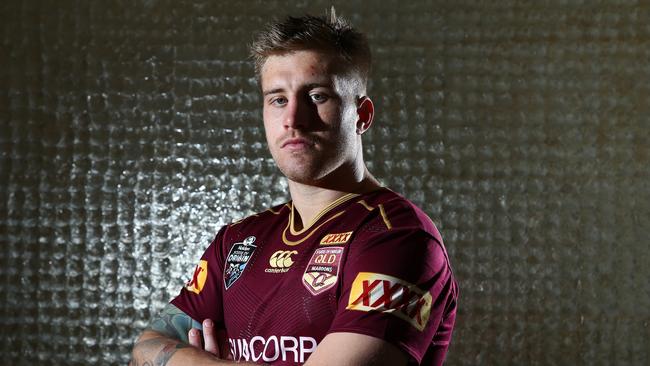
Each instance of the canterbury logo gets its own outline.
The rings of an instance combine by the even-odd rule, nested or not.
[[[329,234],[325,235],[320,242],[321,245],[326,245],[343,244],[348,242],[353,232],[351,231],[349,232],[339,233]]]
[[[416,286],[400,279],[390,276],[377,273],[360,272],[353,282],[348,303],[346,309],[364,311],[377,311],[392,314],[406,321],[420,331],[424,329],[429,319],[432,302],[432,298],[429,292],[423,291]]]
[[[288,268],[294,263],[291,256],[298,253],[298,252],[294,250],[292,251],[277,251],[269,258],[269,263],[272,268]]]

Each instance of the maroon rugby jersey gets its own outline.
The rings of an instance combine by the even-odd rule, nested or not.
[[[292,203],[284,204],[223,227],[203,255],[191,279],[172,303],[198,322],[210,317],[219,326],[226,329],[233,359],[280,365],[303,364],[326,334],[336,332],[353,332],[381,338],[397,346],[410,355],[411,363],[422,365],[441,365],[450,341],[455,319],[458,290],[441,237],[431,220],[417,207],[396,193],[384,188],[363,195],[351,194],[342,197],[323,210],[310,225],[298,231],[294,230]]]

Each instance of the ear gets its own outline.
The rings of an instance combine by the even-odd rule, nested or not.
[[[366,96],[362,96],[357,99],[357,111],[358,119],[356,123],[356,130],[358,135],[363,134],[371,125],[373,121],[374,113],[374,105],[371,99]]]

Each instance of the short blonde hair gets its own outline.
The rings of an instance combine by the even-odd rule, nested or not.
[[[250,48],[251,55],[254,60],[256,75],[260,77],[262,67],[267,58],[272,55],[280,55],[302,50],[311,50],[324,52],[339,58],[345,69],[357,72],[365,88],[366,87],[371,65],[371,53],[366,36],[353,28],[342,17],[337,17],[333,7],[331,12],[325,16],[318,17],[309,15],[298,17],[288,17],[281,21],[267,24],[266,28],[257,34]]]

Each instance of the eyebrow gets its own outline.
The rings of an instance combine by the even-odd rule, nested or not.
[[[332,88],[332,84],[330,83],[309,83],[311,84],[307,84],[304,88],[310,90],[319,87],[328,88]],[[263,96],[266,96],[272,94],[280,93],[284,91],[286,89],[279,87],[281,88],[275,88],[270,90],[264,91],[263,92]]]
[[[263,94],[265,96],[272,94],[279,93],[283,91],[285,89],[281,88],[274,88],[276,89],[267,90],[269,91],[264,91]]]

